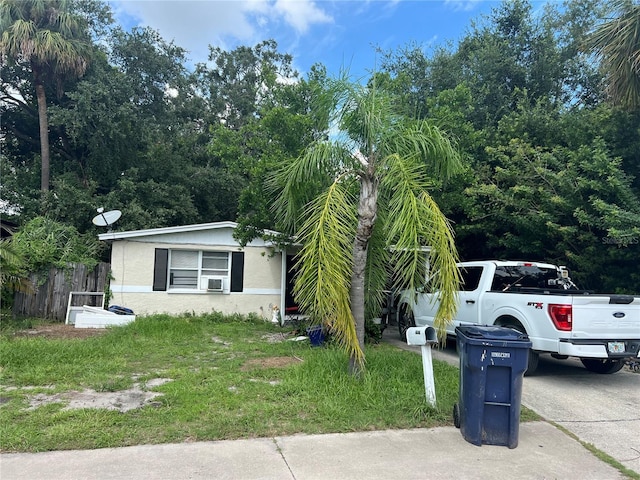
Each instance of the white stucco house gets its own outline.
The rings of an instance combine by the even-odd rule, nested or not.
[[[256,239],[242,248],[232,236],[237,224],[233,222],[211,223],[99,234],[99,240],[110,242],[112,278],[110,285],[112,296],[110,303],[130,308],[138,315],[157,313],[181,314],[186,312],[205,313],[215,310],[224,313],[257,314],[271,320],[275,306],[284,313],[295,307],[290,293],[292,256],[261,239]]]

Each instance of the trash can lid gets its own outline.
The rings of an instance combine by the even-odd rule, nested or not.
[[[456,334],[460,333],[468,338],[507,341],[528,341],[529,339],[527,335],[512,328],[496,326],[484,326],[470,325],[468,326],[464,326],[456,327]]]

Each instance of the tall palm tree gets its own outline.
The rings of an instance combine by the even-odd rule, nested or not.
[[[589,45],[597,56],[601,58],[607,77],[607,93],[613,103],[630,110],[634,110],[640,108],[640,4],[636,3],[631,0],[617,0],[611,4],[616,15],[599,26],[589,37]]]
[[[18,63],[25,63],[29,65],[32,73],[37,98],[41,152],[41,190],[45,192],[49,190],[50,162],[47,104],[45,85],[49,82],[60,86],[62,78],[68,75],[80,76],[84,74],[90,56],[91,44],[88,34],[87,21],[70,11],[70,3],[66,0],[0,0],[0,51],[3,57]]]
[[[316,107],[317,118],[323,118],[332,129],[325,138],[315,141],[301,156],[285,166],[273,176],[272,187],[279,188],[279,196],[273,206],[286,228],[295,233],[301,245],[293,294],[302,310],[330,327],[350,355],[350,372],[356,374],[364,369],[364,341],[365,309],[370,313],[382,303],[382,293],[389,266],[393,266],[394,287],[414,290],[425,282],[426,259],[421,247],[426,244],[432,247],[429,262],[435,273],[431,285],[442,292],[441,303],[436,322],[442,330],[455,313],[455,294],[459,281],[456,265],[457,255],[450,225],[428,193],[433,178],[446,178],[460,166],[459,157],[449,138],[437,128],[424,121],[410,121],[395,113],[393,98],[373,84],[365,87],[344,78],[330,80]],[[308,191],[322,192],[307,203]]]

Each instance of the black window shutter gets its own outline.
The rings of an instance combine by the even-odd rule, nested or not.
[[[244,252],[232,252],[232,258],[231,279],[230,292],[243,292],[244,265]]]
[[[167,291],[167,278],[168,256],[168,249],[164,249],[157,248],[155,251],[154,270],[153,283],[153,291]]]

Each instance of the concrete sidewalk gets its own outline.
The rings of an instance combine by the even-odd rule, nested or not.
[[[32,454],[0,454],[0,479],[9,480],[164,479],[271,479],[275,480],[344,479],[525,479],[602,480],[626,478],[616,470],[595,457],[576,441],[545,421],[520,424],[519,445],[514,449],[498,446],[475,446],[465,441],[459,430],[453,427],[426,429],[394,430],[340,434],[310,435],[242,440],[137,446],[80,451],[60,451]]]

